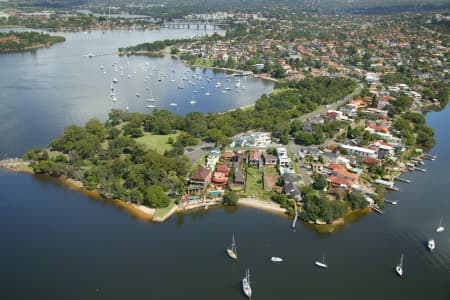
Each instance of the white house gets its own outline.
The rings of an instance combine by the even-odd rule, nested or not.
[[[342,148],[347,150],[350,155],[365,157],[377,158],[378,156],[377,151],[370,149],[362,147],[346,145],[341,145]]]
[[[211,150],[206,160],[206,167],[212,170],[214,170],[215,166],[219,160],[220,158],[220,149],[216,148],[215,148]]]
[[[282,167],[289,167],[291,164],[291,160],[288,156],[286,148],[280,147],[276,149],[278,158],[279,166]]]

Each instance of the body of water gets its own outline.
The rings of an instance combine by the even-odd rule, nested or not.
[[[400,190],[386,197],[400,202],[397,206],[387,205],[385,215],[370,214],[332,234],[319,234],[311,226],[299,223],[295,231],[291,229],[289,219],[248,208],[200,210],[191,214],[175,215],[164,224],[154,224],[136,219],[127,212],[105,201],[94,199],[59,185],[55,180],[0,170],[0,299],[206,299],[245,299],[240,284],[246,268],[250,268],[254,299],[373,299],[450,300],[450,201],[446,187],[450,185],[450,130],[450,108],[441,112],[428,114],[427,121],[435,129],[437,144],[431,153],[440,155],[438,160],[426,162],[427,173],[409,173],[402,176],[412,180],[411,184],[398,183]],[[169,80],[172,68],[179,74],[184,74],[185,67],[169,58],[120,58],[116,56],[87,59],[79,57],[85,53],[101,53],[100,49],[84,48],[76,52],[77,59],[70,64],[70,47],[59,53],[61,64],[51,63],[58,59],[46,56],[45,49],[34,54],[20,54],[9,56],[19,64],[18,69],[2,67],[14,64],[2,56],[0,114],[2,118],[0,125],[1,150],[19,154],[28,148],[47,144],[49,139],[60,134],[65,125],[83,122],[91,117],[103,118],[113,105],[109,97],[111,62],[118,60],[125,66],[142,67],[148,59],[152,65],[167,63],[166,73]],[[157,87],[153,92],[155,97],[181,102],[193,96],[189,93],[176,99],[177,88],[169,89],[170,82],[162,83],[170,96],[157,95]],[[239,261],[232,261],[226,256],[225,249],[235,234]],[[19,71],[28,64],[47,70],[41,77]],[[236,100],[223,98],[218,100],[212,96],[209,101],[218,101],[208,111],[227,109],[222,102]],[[329,269],[319,269],[314,264],[325,250]],[[404,276],[400,279],[393,270],[404,253]],[[125,76],[118,81],[119,88],[128,88],[130,94],[145,86],[121,85],[129,79]],[[146,108],[131,94],[129,105],[139,111]],[[426,248],[426,240],[433,237],[436,241],[436,249],[431,254]],[[444,233],[434,233],[441,216],[446,227]],[[270,262],[270,256],[281,256],[285,261],[276,265]],[[108,66],[107,75],[99,71],[99,64]],[[16,82],[9,78],[28,78],[30,85],[25,80]],[[75,34],[82,40],[90,35]]]
[[[51,33],[64,35],[67,40],[48,49],[39,49],[33,52],[6,54],[0,55],[0,137],[0,155],[19,156],[31,148],[46,146],[51,140],[61,135],[65,127],[71,124],[83,124],[91,118],[106,119],[108,113],[112,108],[127,109],[138,112],[151,112],[147,105],[153,105],[159,109],[168,109],[178,114],[185,114],[192,111],[209,112],[220,112],[254,103],[264,93],[270,93],[274,86],[272,82],[247,78],[231,77],[227,74],[209,69],[191,68],[184,65],[180,60],[169,57],[119,56],[115,53],[118,48],[157,40],[181,38],[189,38],[194,35],[212,33],[212,28],[208,27],[209,31],[204,31],[177,29],[165,29],[149,31],[130,31],[124,30],[69,33]],[[114,84],[115,103],[111,94],[111,85],[114,78],[119,82]],[[152,96],[157,101],[152,103],[145,100]],[[95,54],[93,58],[88,58],[87,54]],[[219,81],[221,87],[215,87]]]

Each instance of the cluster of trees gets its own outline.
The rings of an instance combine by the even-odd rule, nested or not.
[[[331,200],[329,198],[324,192],[315,191],[316,186],[307,186],[302,189],[304,197],[304,204],[300,213],[301,218],[306,221],[312,221],[321,220],[329,223],[341,217],[350,209],[361,209],[367,207],[368,203],[363,194],[355,191],[348,193],[343,199]],[[319,183],[320,179],[315,181]]]
[[[150,52],[159,52],[165,48],[176,44],[188,42],[193,40],[187,39],[166,39],[166,40],[151,42],[144,43],[124,48],[119,48],[119,52],[128,52],[133,53],[141,51]]]
[[[49,146],[50,151],[43,149],[31,150],[24,155],[24,159],[31,161],[35,173],[56,176],[64,176],[81,181],[86,188],[99,190],[104,196],[117,198],[142,204],[152,207],[166,207],[169,203],[168,191],[182,192],[185,188],[185,181],[190,165],[187,157],[170,153],[163,155],[153,150],[146,150],[131,137],[126,135],[126,127],[136,121],[140,115],[120,113],[116,111],[110,114],[111,118],[104,124],[96,120],[88,121],[84,127],[73,125],[68,127],[61,137],[51,142]],[[121,129],[113,124],[124,122],[123,118],[127,120]]]
[[[425,119],[423,115],[418,113],[412,112],[408,112],[397,116],[394,122],[395,129],[399,131],[401,136],[405,143],[409,146],[414,146],[420,147],[426,151],[430,149],[434,146],[435,142],[434,133],[433,129],[429,126],[425,124]]]
[[[0,48],[0,52],[8,52],[23,51],[35,47],[45,46],[49,46],[59,42],[65,41],[65,38],[61,36],[50,36],[49,34],[34,32],[17,32],[11,31],[7,33],[0,33]],[[8,38],[13,38],[13,39],[1,41],[2,39],[6,39]]]
[[[314,144],[320,144],[324,143],[327,139],[335,137],[339,133],[340,129],[343,129],[347,127],[347,123],[340,121],[330,121],[325,122],[324,124],[311,124],[311,130],[305,130],[305,127],[303,123],[299,121],[295,121],[291,123],[290,133],[294,138],[295,143],[297,144],[306,146]]]

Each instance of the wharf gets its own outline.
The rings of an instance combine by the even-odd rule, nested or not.
[[[398,177],[395,177],[395,180],[406,183],[411,183],[411,180],[406,179]]]
[[[376,212],[380,214],[384,214],[384,211],[380,210],[380,209],[373,206],[370,207]]]
[[[384,201],[393,205],[397,205],[399,203],[397,201],[387,200],[389,199],[384,199]]]

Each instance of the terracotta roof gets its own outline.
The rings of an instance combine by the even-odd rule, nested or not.
[[[218,166],[217,164],[216,171],[218,171],[219,172],[228,174],[230,170],[230,168],[225,164],[219,164]]]
[[[368,157],[366,157],[362,159],[362,162],[369,165],[375,165],[380,164],[381,161],[377,159]]]
[[[332,171],[334,171],[337,175],[337,176],[344,177],[354,180],[358,180],[359,179],[359,175],[354,173],[348,172],[347,170],[343,169],[344,170],[336,169]]]
[[[198,169],[192,174],[191,179],[196,180],[204,180],[211,174],[211,170],[208,169],[203,167],[201,167]]]
[[[255,161],[259,160],[260,156],[260,153],[258,151],[254,150],[250,152],[249,156],[249,160],[251,161]]]
[[[235,154],[234,153],[233,151],[227,150],[225,151],[224,151],[222,156],[225,158],[233,158]]]
[[[222,184],[227,182],[228,181],[228,177],[224,173],[220,172],[215,172],[213,178],[212,182]]]
[[[329,176],[327,179],[328,181],[332,183],[342,185],[340,184],[347,186],[347,187],[351,187],[352,185],[353,184],[349,181],[343,178],[341,178],[334,176]]]

